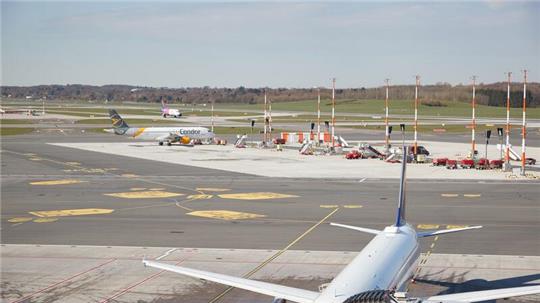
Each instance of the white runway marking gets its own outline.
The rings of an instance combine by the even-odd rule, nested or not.
[[[178,249],[179,248],[173,248],[167,251],[162,255],[156,258],[155,260],[160,260],[164,258],[172,253]]]

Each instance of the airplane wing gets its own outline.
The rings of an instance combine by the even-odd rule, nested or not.
[[[467,292],[453,294],[432,296],[433,297],[424,298],[421,302],[428,303],[463,303],[476,302],[499,299],[513,297],[528,295],[539,294],[540,292],[540,286],[529,286],[509,288],[490,290]]]
[[[226,285],[278,298],[300,303],[313,303],[320,293],[312,291],[284,286],[280,285],[248,279],[193,269],[152,261],[143,260],[143,265],[193,277]]]
[[[434,236],[442,234],[458,232],[467,230],[476,229],[482,228],[482,226],[472,226],[468,227],[458,228],[451,229],[439,230],[424,232],[418,232],[417,235],[420,238],[425,237]]]
[[[177,142],[179,141],[181,137],[176,134],[172,132],[167,135],[163,135],[163,136],[157,138],[157,141],[164,141]]]
[[[331,226],[341,227],[344,228],[358,231],[363,232],[374,234],[378,234],[382,231],[373,229],[360,227],[348,225],[336,223],[330,223]]]

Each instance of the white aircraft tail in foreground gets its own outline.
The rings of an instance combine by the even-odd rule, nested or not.
[[[395,223],[381,230],[332,223],[331,225],[376,235],[365,248],[320,292],[295,288],[264,282],[182,267],[153,261],[143,260],[144,265],[238,288],[274,297],[274,302],[323,303],[403,302],[412,303],[452,303],[475,302],[527,295],[540,293],[540,286],[529,286],[459,293],[420,298],[412,298],[403,293],[416,270],[420,254],[419,249],[419,238],[482,228],[478,226],[423,232],[416,232],[414,228],[406,222],[406,161],[403,161],[401,175],[399,197]],[[407,148],[403,148],[406,160]]]

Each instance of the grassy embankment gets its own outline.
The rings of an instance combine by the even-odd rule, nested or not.
[[[17,135],[26,134],[31,132],[34,131],[34,128],[18,127],[0,127],[0,136],[4,136]]]
[[[141,119],[135,118],[133,119],[124,119],[128,125],[138,126],[145,125],[143,126],[150,125],[161,124],[161,125],[165,124],[167,125],[183,123],[188,123],[178,119],[169,119],[165,120],[157,119]],[[95,119],[83,119],[75,121],[76,124],[88,124],[92,125],[99,124],[111,124],[111,120],[108,118],[99,118]]]
[[[442,102],[443,106],[429,106],[424,104],[420,104],[418,110],[420,119],[427,116],[436,117],[442,116],[453,117],[470,117],[471,113],[471,107],[469,103],[448,101]],[[379,115],[384,115],[384,101],[380,100],[341,100],[336,102],[336,115],[338,118],[340,113],[357,113]],[[285,102],[273,103],[271,108],[275,111],[297,111],[316,112],[316,100],[307,100],[305,101]],[[389,100],[389,106],[390,116],[397,115],[414,115],[414,102],[411,100]],[[506,118],[506,108],[481,105],[477,105],[477,117],[486,118]],[[220,109],[251,110],[262,110],[261,104],[231,104],[229,105],[221,105]],[[529,118],[540,119],[540,108],[528,108],[527,115]],[[327,113],[331,111],[331,104],[330,100],[321,100],[321,111]],[[521,108],[512,108],[510,113],[512,118],[519,118],[522,114]]]
[[[35,128],[27,127],[5,127],[4,125],[26,124],[32,124],[36,122],[34,120],[26,119],[1,119],[0,122],[0,136],[18,135],[32,132]]]
[[[28,119],[0,119],[0,125],[20,124],[31,124],[36,123],[36,120]]]

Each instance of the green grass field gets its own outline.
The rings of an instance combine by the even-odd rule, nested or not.
[[[37,122],[35,120],[27,119],[1,119],[0,121],[0,125],[17,124],[32,124]]]
[[[27,128],[9,127],[0,127],[0,136],[20,135],[23,134],[31,133],[34,129],[35,128]]]
[[[187,123],[183,121],[176,119],[169,119],[165,120],[157,119],[125,119],[127,124],[137,126],[143,124],[145,125],[160,124],[164,125],[169,124],[167,125],[182,123]],[[95,119],[84,119],[78,120],[74,123],[81,124],[111,124],[111,120],[108,118],[99,118]]]
[[[280,116],[272,117],[272,122],[295,122],[300,123],[307,122],[305,123],[313,122],[317,121],[317,115],[298,115],[296,116]],[[361,122],[384,121],[383,117],[379,118],[367,117],[345,116],[336,116],[336,122]],[[325,121],[331,121],[331,115],[321,115],[320,122],[322,126]],[[244,119],[228,119],[229,121],[240,122],[244,122],[248,124],[251,119],[246,118]],[[261,117],[252,119],[256,121],[256,124],[263,123],[263,118]]]
[[[217,117],[222,117],[239,116],[254,115],[251,113],[247,113],[240,111],[235,112],[229,111],[214,111],[214,115]],[[211,111],[206,110],[202,111],[197,110],[193,111],[187,110],[182,112],[184,116],[199,116],[210,117],[211,115]]]
[[[444,116],[467,117],[471,116],[471,107],[469,103],[447,101],[442,103],[446,105],[440,107],[428,106],[421,104],[418,109],[419,117],[426,116]],[[336,117],[341,113],[359,113],[379,115],[383,115],[385,111],[383,100],[354,100],[352,101],[337,101],[336,106]],[[273,110],[288,111],[316,111],[316,100],[273,103],[272,106]],[[389,108],[390,116],[395,115],[414,115],[414,104],[413,100],[389,100]],[[476,113],[478,117],[493,118],[502,118],[506,117],[506,108],[502,107],[494,107],[482,105],[477,105]],[[261,104],[232,104],[230,105],[223,105],[223,109],[227,108],[238,110],[246,109],[253,110],[262,110]],[[527,111],[527,117],[536,119],[540,118],[540,108],[529,108]],[[331,102],[328,100],[321,100],[321,111],[328,113],[331,111]],[[511,117],[521,117],[522,113],[521,108],[511,108]]]

